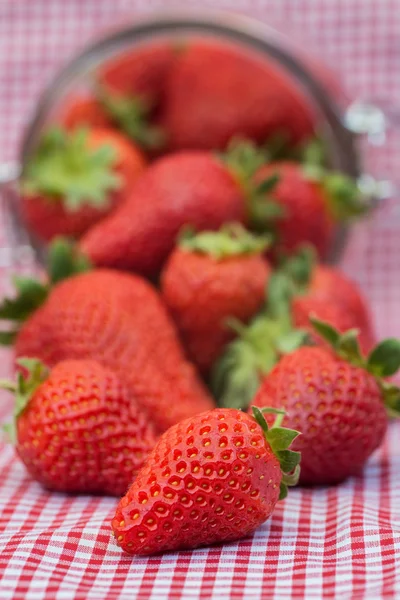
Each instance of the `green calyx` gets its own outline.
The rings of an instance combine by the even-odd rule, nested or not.
[[[236,256],[246,256],[263,253],[267,249],[272,239],[267,235],[256,236],[247,231],[243,226],[238,223],[225,224],[219,231],[206,231],[195,233],[189,229],[185,229],[179,239],[179,245],[183,250],[211,256],[213,259],[220,260]]]
[[[334,350],[339,356],[355,366],[362,368],[374,376],[380,386],[387,410],[393,416],[400,416],[400,387],[388,382],[386,378],[396,374],[400,367],[400,340],[393,338],[386,339],[381,342],[365,358],[361,353],[358,341],[358,330],[354,329],[341,333],[329,324],[312,317],[310,317],[310,321],[318,334],[331,345]]]
[[[367,201],[363,196],[355,180],[347,175],[337,171],[330,171],[327,167],[327,157],[328,153],[326,144],[321,137],[317,137],[305,144],[301,151],[300,160],[303,165],[303,172],[307,179],[319,183],[323,188],[328,201],[330,210],[334,218],[338,221],[347,221],[364,214],[368,211],[369,207]]]
[[[37,389],[48,376],[48,369],[42,362],[36,359],[26,358],[20,358],[16,363],[25,370],[26,375],[24,375],[18,370],[16,381],[12,382],[7,380],[0,380],[0,388],[7,390],[14,394],[15,398],[15,406],[13,423],[5,426],[4,430],[10,442],[15,443],[16,439],[16,423],[19,417],[25,409]]]
[[[91,265],[88,259],[78,251],[76,245],[62,237],[55,239],[49,247],[47,259],[47,269],[48,279],[45,283],[32,278],[14,277],[13,282],[17,294],[12,298],[5,298],[0,306],[0,320],[8,322],[12,326],[4,331],[0,331],[0,345],[12,345],[17,335],[21,325],[34,312],[43,305],[51,289],[59,282],[73,275],[90,270]]]
[[[264,408],[260,409],[252,405],[253,417],[263,430],[264,436],[278,460],[282,471],[282,478],[280,486],[280,491],[279,500],[283,499],[287,496],[288,490],[288,486],[294,486],[298,483],[300,472],[300,467],[301,453],[289,449],[294,440],[300,435],[300,432],[282,427],[282,422],[286,411],[272,408]],[[275,414],[276,418],[274,424],[270,428],[264,416],[266,414]]]
[[[110,193],[120,187],[121,181],[114,169],[118,159],[114,149],[108,143],[92,150],[87,143],[89,131],[85,128],[80,128],[70,132],[54,126],[44,134],[35,152],[29,161],[23,174],[22,189],[24,193],[31,195],[37,194],[44,195],[50,202],[62,202],[64,209],[68,212],[72,213],[76,212],[84,206],[90,206],[100,209],[108,208],[110,201]]]
[[[316,165],[325,166],[327,163],[327,158],[328,150],[326,142],[318,135],[294,147],[290,142],[289,136],[284,131],[279,131],[270,136],[262,146],[263,151],[268,158],[269,162],[281,161],[288,160],[310,165]]]
[[[267,295],[268,299],[265,307],[247,326],[234,319],[228,319],[226,325],[236,333],[237,337],[226,347],[224,352],[214,366],[211,377],[211,386],[214,394],[220,406],[245,409],[249,406],[263,379],[267,375],[282,356],[293,351],[308,342],[309,335],[307,331],[293,326],[291,311],[291,303],[296,290],[291,278],[282,272],[277,271],[268,278]]]
[[[290,315],[283,312],[279,316],[264,311],[254,318],[248,326],[234,319],[228,320],[227,324],[237,335],[235,340],[228,344],[224,352],[213,368],[211,379],[211,386],[220,406],[243,409],[247,409],[255,395],[263,379],[271,370],[282,355],[293,351],[300,346],[306,343],[308,336],[304,330],[293,328]]]
[[[324,166],[312,164],[304,164],[303,171],[305,177],[309,180],[320,184],[325,194],[331,212],[335,220],[345,222],[368,213],[369,208],[369,204],[362,194],[355,180],[344,173],[326,170]]]
[[[97,85],[97,96],[103,107],[109,116],[124,133],[142,148],[150,150],[156,150],[160,149],[164,146],[166,141],[164,132],[158,127],[149,124],[149,120],[152,109],[151,103],[139,97],[127,96],[107,91],[105,87]]]
[[[300,294],[306,291],[311,281],[313,273],[317,263],[317,257],[315,249],[312,245],[307,244],[303,244],[297,251],[296,253],[288,257],[282,258],[279,268],[279,272],[284,274],[291,282],[293,293]]]
[[[273,223],[284,216],[284,210],[282,206],[274,200],[272,193],[279,181],[279,174],[274,174],[260,181],[256,181],[258,172],[262,166],[266,165],[269,159],[268,152],[255,146],[252,142],[246,140],[234,139],[229,146],[227,152],[220,157],[227,166],[230,171],[239,182],[245,194],[247,200],[248,216],[251,228],[257,231],[272,231]]]

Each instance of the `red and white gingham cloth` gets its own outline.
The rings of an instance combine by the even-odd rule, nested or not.
[[[48,493],[30,479],[10,447],[0,447],[0,600],[27,598],[117,600],[231,599],[260,600],[298,598],[382,599],[400,597],[400,425],[392,424],[385,445],[371,460],[362,478],[352,479],[337,488],[313,490],[294,489],[269,520],[251,538],[232,544],[189,552],[172,553],[147,559],[124,557],[110,536],[109,522],[115,506],[115,499],[95,497],[73,497]],[[176,6],[174,0],[0,0],[0,160],[10,160],[16,156],[17,142],[40,89],[70,53],[82,47],[95,32],[130,10],[135,15],[154,9]],[[348,89],[358,98],[380,98],[384,103],[400,107],[400,4],[398,0],[237,0],[185,1],[185,6],[229,8],[261,19],[285,22],[300,33],[307,47],[314,47],[339,70]],[[363,234],[363,245],[355,244],[348,252],[343,266],[360,282],[371,299],[380,335],[400,335],[400,259],[400,218],[381,211]],[[400,158],[394,135],[389,148],[374,153],[374,166],[395,178]],[[8,371],[8,355],[2,354],[2,375]],[[8,407],[1,396],[0,417],[4,417]]]

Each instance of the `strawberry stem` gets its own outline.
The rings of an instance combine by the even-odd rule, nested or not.
[[[4,379],[0,379],[0,388],[10,392],[13,393],[14,393],[18,390],[17,389],[16,383]]]
[[[276,202],[271,194],[279,182],[279,174],[275,173],[258,182],[256,179],[257,174],[261,167],[269,161],[269,157],[267,152],[250,141],[236,138],[230,144],[226,153],[219,156],[226,165],[228,169],[238,181],[244,192],[247,201],[249,222],[254,230],[264,232],[277,220],[284,216],[284,208],[277,202]]]
[[[162,148],[166,143],[165,133],[158,127],[149,124],[149,120],[152,109],[151,103],[142,98],[109,92],[104,87],[98,84],[97,89],[97,95],[105,110],[118,127],[135,142],[140,146],[149,150],[156,150]]]
[[[266,235],[257,236],[250,233],[240,223],[231,223],[223,225],[219,231],[203,231],[196,234],[192,230],[184,229],[179,238],[179,245],[183,250],[211,256],[216,260],[220,260],[236,256],[248,256],[262,253],[267,249],[271,242],[270,236]]]
[[[35,152],[30,159],[23,174],[22,187],[23,192],[30,195],[43,194],[49,202],[61,202],[65,210],[71,213],[77,212],[83,206],[92,206],[99,209],[108,207],[110,200],[110,193],[120,187],[122,181],[115,171],[115,167],[118,160],[115,150],[111,145],[105,144],[96,148],[90,148],[88,141],[89,130],[85,128],[79,128],[71,132],[66,131],[60,128],[53,127],[44,134]]]
[[[74,243],[60,237],[55,239],[51,244],[48,251],[47,264],[48,282],[44,283],[31,278],[14,277],[13,281],[16,292],[15,298],[5,298],[0,306],[0,318],[13,324],[12,328],[0,333],[0,344],[8,346],[13,344],[22,323],[28,319],[32,314],[44,304],[53,286],[59,282],[71,276],[91,269],[90,261],[80,253]]]
[[[297,485],[300,473],[300,464],[301,456],[300,452],[293,451],[289,449],[292,443],[300,434],[300,432],[282,427],[282,422],[285,415],[285,410],[267,407],[262,409],[252,406],[253,417],[263,430],[265,438],[280,463],[282,474],[279,499],[285,498],[287,494],[287,487]],[[276,416],[274,423],[270,429],[267,422],[263,414],[275,414]]]
[[[15,403],[14,418],[12,423],[6,425],[4,428],[10,441],[15,441],[16,435],[16,423],[19,416],[24,410],[28,404],[36,390],[48,376],[48,369],[42,362],[36,359],[28,358],[21,358],[17,360],[17,364],[23,368],[25,372],[25,376],[20,372],[18,372],[16,382],[12,382],[7,380],[0,380],[0,388],[9,391],[15,395]]]
[[[385,380],[385,378],[392,376],[400,369],[400,340],[393,338],[386,339],[379,343],[370,353],[368,357],[363,356],[360,350],[358,339],[358,330],[354,329],[341,333],[328,323],[317,319],[311,316],[310,321],[314,328],[320,336],[328,342],[339,356],[353,365],[364,369],[374,376],[381,390],[385,404],[391,416],[400,416],[400,388],[397,386]]]

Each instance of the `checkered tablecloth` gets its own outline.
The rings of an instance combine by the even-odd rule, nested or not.
[[[351,480],[336,488],[312,490],[294,489],[268,522],[250,538],[225,546],[137,559],[124,556],[111,538],[109,523],[116,502],[112,498],[74,497],[48,493],[30,479],[10,447],[0,446],[0,599],[63,599],[124,600],[227,599],[260,600],[298,598],[382,599],[400,597],[400,425],[392,424],[385,445],[371,459],[363,477]],[[178,5],[172,0],[0,0],[0,161],[15,159],[20,134],[39,92],[60,64],[98,31],[129,12],[135,15],[151,10]],[[318,53],[339,70],[348,89],[355,97],[380,99],[385,105],[400,109],[400,0],[186,0],[183,5],[225,8],[250,14],[264,21],[283,23],[299,33],[307,48],[318,48]],[[397,208],[380,211],[345,255],[344,268],[359,280],[371,299],[380,335],[400,335],[400,219]],[[386,147],[374,152],[371,167],[399,180],[400,149],[394,133]],[[9,370],[9,355],[0,354],[1,375]],[[9,409],[6,396],[1,396],[0,419],[5,417]],[[8,274],[3,268],[1,282]]]

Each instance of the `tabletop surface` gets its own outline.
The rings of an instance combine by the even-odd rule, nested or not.
[[[72,497],[47,492],[29,478],[10,446],[0,445],[0,599],[29,598],[116,600],[235,599],[251,600],[315,598],[365,599],[400,598],[400,425],[392,422],[385,444],[371,459],[362,477],[351,479],[336,488],[294,489],[253,537],[228,545],[146,558],[132,558],[123,555],[110,536],[110,522],[116,499],[97,497]],[[124,21],[156,9],[179,5],[175,0],[51,0],[0,0],[0,161],[15,160],[22,131],[42,87],[69,56],[116,19]],[[354,98],[377,101],[394,111],[400,106],[400,2],[396,0],[205,0],[179,4],[229,9],[298,31],[307,48],[315,48],[339,73]],[[400,260],[400,215],[394,202],[393,208],[380,210],[359,235],[355,235],[342,263],[345,270],[358,280],[370,298],[379,336],[400,336]],[[371,167],[398,182],[400,151],[397,134],[394,130],[384,147],[373,150]],[[0,418],[5,419],[10,407],[5,396],[1,395]],[[0,362],[2,375],[9,371],[10,357],[3,353]],[[2,269],[0,281],[5,282],[7,271]]]

